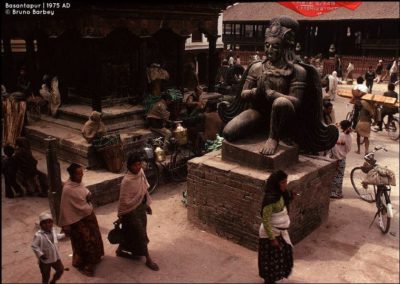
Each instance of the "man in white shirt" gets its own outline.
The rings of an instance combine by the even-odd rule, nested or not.
[[[367,92],[368,94],[368,89],[366,85],[363,84],[364,80],[360,75],[357,79],[357,83],[352,90],[352,93],[353,97],[350,102],[355,104],[354,105],[354,113],[352,123],[352,128],[355,129],[358,119],[359,113],[361,109],[361,99]]]

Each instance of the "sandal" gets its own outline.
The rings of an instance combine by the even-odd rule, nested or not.
[[[159,270],[159,266],[154,262],[146,262],[146,266],[152,270],[154,271],[158,271]]]
[[[117,248],[116,252],[116,256],[121,257],[122,257],[135,260],[140,260],[141,258],[141,256],[135,255],[133,255],[129,253],[122,250],[118,250]]]

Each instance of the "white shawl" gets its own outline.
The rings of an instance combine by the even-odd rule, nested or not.
[[[142,168],[138,174],[133,174],[132,172],[128,171],[125,175],[121,183],[120,192],[118,212],[118,217],[126,214],[138,207],[142,202],[145,195],[147,196],[146,202],[147,206],[151,204],[151,198],[148,192],[149,184]]]
[[[69,180],[64,184],[61,198],[60,209],[59,226],[65,226],[73,224],[88,216],[93,212],[93,208],[91,204],[87,202],[87,197],[90,192],[82,183],[77,183]]]
[[[286,242],[287,243],[292,246],[293,246],[291,242],[289,234],[287,230],[289,228],[290,224],[290,220],[286,207],[281,211],[276,213],[272,214],[270,222],[271,222],[272,230],[275,236],[277,236],[281,235]],[[264,228],[263,223],[261,223],[259,230],[259,237],[262,238],[268,238],[268,237]]]

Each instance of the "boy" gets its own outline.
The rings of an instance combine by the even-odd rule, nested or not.
[[[42,283],[47,284],[50,278],[51,266],[55,269],[56,273],[54,274],[53,278],[50,283],[56,283],[57,280],[61,278],[64,270],[64,267],[61,261],[57,246],[58,239],[64,238],[65,234],[57,234],[53,227],[53,220],[51,214],[47,213],[43,213],[39,215],[40,229],[35,235],[31,246],[34,252],[38,258],[40,271],[42,275]]]
[[[6,156],[6,157],[3,161],[2,166],[2,170],[4,175],[5,181],[6,198],[14,198],[15,196],[13,190],[13,188],[15,192],[17,197],[19,197],[23,195],[23,193],[22,189],[16,181],[17,163],[14,157],[13,156],[14,152],[14,148],[10,145],[6,145],[3,150]]]
[[[342,191],[343,180],[345,168],[346,161],[346,157],[347,153],[351,150],[352,139],[350,134],[352,130],[351,129],[351,122],[347,120],[340,121],[340,125],[342,132],[339,136],[338,140],[336,144],[332,150],[331,158],[339,160],[336,162],[338,163],[337,172],[332,182],[331,187],[331,198],[339,199],[343,198]]]

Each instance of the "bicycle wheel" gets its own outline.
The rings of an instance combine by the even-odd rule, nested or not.
[[[394,118],[388,123],[387,133],[390,139],[395,140],[399,139],[400,135],[400,131],[399,122],[396,118]]]
[[[387,204],[391,202],[390,201],[386,188],[379,190],[379,196],[377,197],[378,215],[378,224],[383,234],[389,233],[388,232],[390,228],[391,220],[387,213]]]
[[[149,186],[148,191],[151,195],[154,192],[157,187],[159,183],[159,170],[157,164],[153,161],[143,161],[142,164],[143,169],[148,182],[150,186]]]
[[[365,179],[366,175],[363,171],[361,167],[356,167],[352,169],[350,176],[351,182],[354,189],[358,196],[363,200],[367,202],[372,203],[375,201],[375,187],[372,185],[364,184],[363,182]]]
[[[190,158],[190,157],[186,151],[180,148],[178,148],[173,154],[170,164],[168,169],[172,180],[176,182],[181,182],[186,181],[187,175],[187,162]]]

